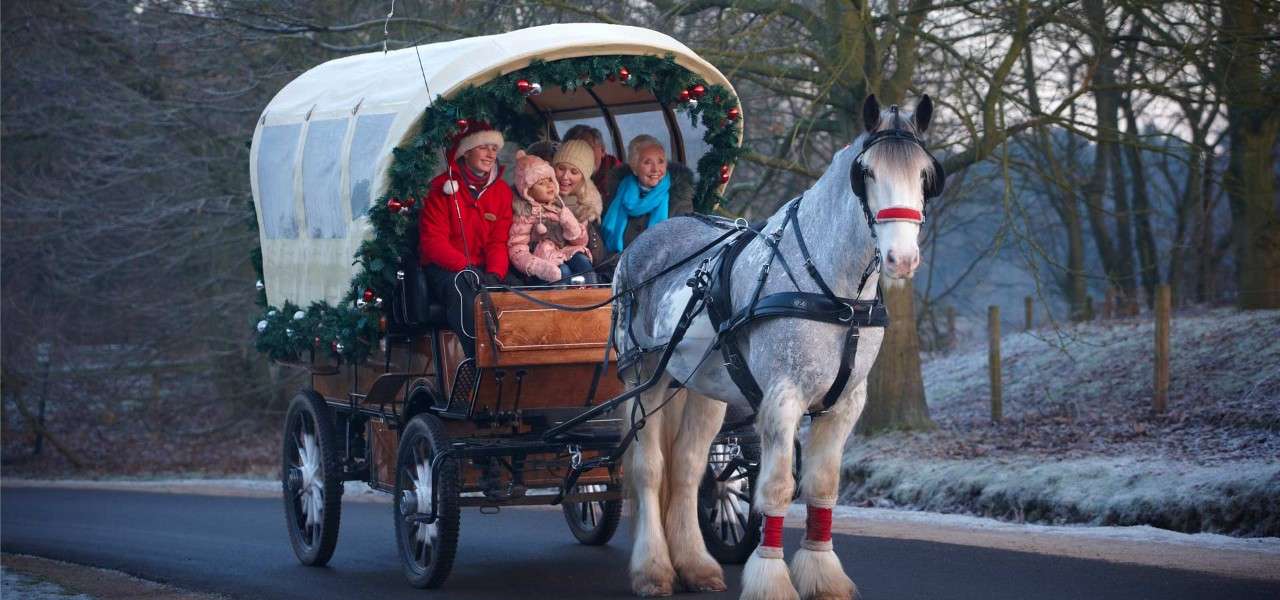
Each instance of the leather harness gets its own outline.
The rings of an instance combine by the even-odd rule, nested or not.
[[[878,291],[872,300],[838,297],[818,272],[796,218],[803,195],[791,201],[782,224],[771,234],[764,234],[761,227],[747,226],[720,252],[709,272],[714,276],[690,280],[705,281],[694,286],[694,302],[701,297],[716,332],[725,367],[734,383],[757,413],[764,394],[750,370],[740,347],[740,337],[749,325],[759,321],[778,318],[796,318],[845,325],[840,363],[836,376],[823,398],[820,414],[830,409],[846,388],[853,366],[862,327],[886,327],[889,321],[887,311]],[[757,278],[750,300],[746,306],[734,313],[732,301],[732,270],[736,259],[751,241],[759,238],[771,251]],[[821,293],[801,291],[796,275],[779,249],[781,241],[791,223],[808,275]],[[779,292],[760,297],[775,258],[781,265],[797,291]],[[859,294],[880,264],[878,250],[862,273],[857,290]],[[719,227],[732,222],[722,219],[703,219]]]

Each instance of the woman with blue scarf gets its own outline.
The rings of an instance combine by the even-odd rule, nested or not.
[[[689,169],[677,163],[667,163],[665,150],[657,139],[648,135],[639,135],[629,142],[627,152],[627,164],[618,167],[610,173],[606,183],[607,197],[601,226],[605,249],[611,253],[619,253],[647,228],[663,221],[672,216],[693,212],[693,177]]]

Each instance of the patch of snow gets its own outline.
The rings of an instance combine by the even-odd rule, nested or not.
[[[25,600],[95,600],[91,596],[80,594],[72,594],[60,586],[25,574],[12,571],[0,564],[0,597],[7,598],[21,598]]]
[[[845,487],[841,503],[981,515],[1013,521],[1057,524],[1080,523],[1095,525],[1152,525],[1180,531],[1204,531],[1246,536],[1280,536],[1280,464],[1274,461],[1237,463],[1227,468],[1131,457],[1095,458],[1055,461],[1032,458],[1012,459],[975,458],[966,460],[881,458],[876,448],[893,443],[891,439],[877,439],[875,444],[854,445],[847,451],[844,466]]]

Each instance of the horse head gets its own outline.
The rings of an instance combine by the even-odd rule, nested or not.
[[[876,237],[877,248],[883,260],[883,274],[892,279],[909,279],[920,264],[919,234],[924,218],[926,201],[941,194],[946,179],[942,166],[928,151],[919,137],[928,127],[932,116],[932,100],[925,94],[911,111],[900,110],[897,104],[883,110],[872,94],[865,101],[863,111],[865,130],[850,169],[850,186],[859,200]]]

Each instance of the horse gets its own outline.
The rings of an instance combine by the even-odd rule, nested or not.
[[[632,500],[635,534],[629,569],[632,592],[640,596],[670,595],[679,586],[688,591],[727,590],[722,568],[707,552],[697,522],[696,499],[710,445],[722,425],[728,403],[743,405],[748,401],[720,360],[709,360],[718,334],[705,310],[693,318],[660,374],[658,351],[671,337],[691,296],[690,267],[661,272],[714,241],[725,230],[706,218],[671,218],[648,229],[627,248],[615,269],[614,294],[631,289],[615,302],[614,338],[620,356],[645,348],[621,376],[628,391],[655,377],[657,384],[638,394],[622,413],[647,415],[624,457],[626,485]],[[864,328],[843,390],[825,413],[814,417],[805,443],[799,487],[808,508],[808,535],[787,569],[781,545],[782,519],[793,498],[793,443],[803,416],[819,407],[837,372],[847,327],[835,323],[785,317],[752,323],[739,338],[740,349],[763,394],[754,421],[763,445],[754,506],[764,514],[764,537],[744,567],[742,598],[851,598],[857,590],[833,551],[830,536],[831,510],[837,502],[842,451],[866,400],[866,379],[883,339],[883,328]],[[910,279],[920,262],[918,239],[926,199],[941,192],[942,167],[918,140],[931,121],[932,102],[925,94],[912,110],[882,109],[873,95],[863,103],[864,132],[838,153],[814,185],[804,192],[793,221],[776,242],[780,262],[801,266],[805,258],[792,227],[802,234],[820,278],[841,298],[876,299],[882,273],[889,281]],[[747,305],[773,252],[766,238],[785,224],[789,202],[769,219],[732,265],[729,291],[735,311]],[[765,271],[762,292],[815,291],[815,279]],[[712,247],[689,264],[711,258],[720,248]],[[634,291],[632,286],[655,277],[651,284]]]

